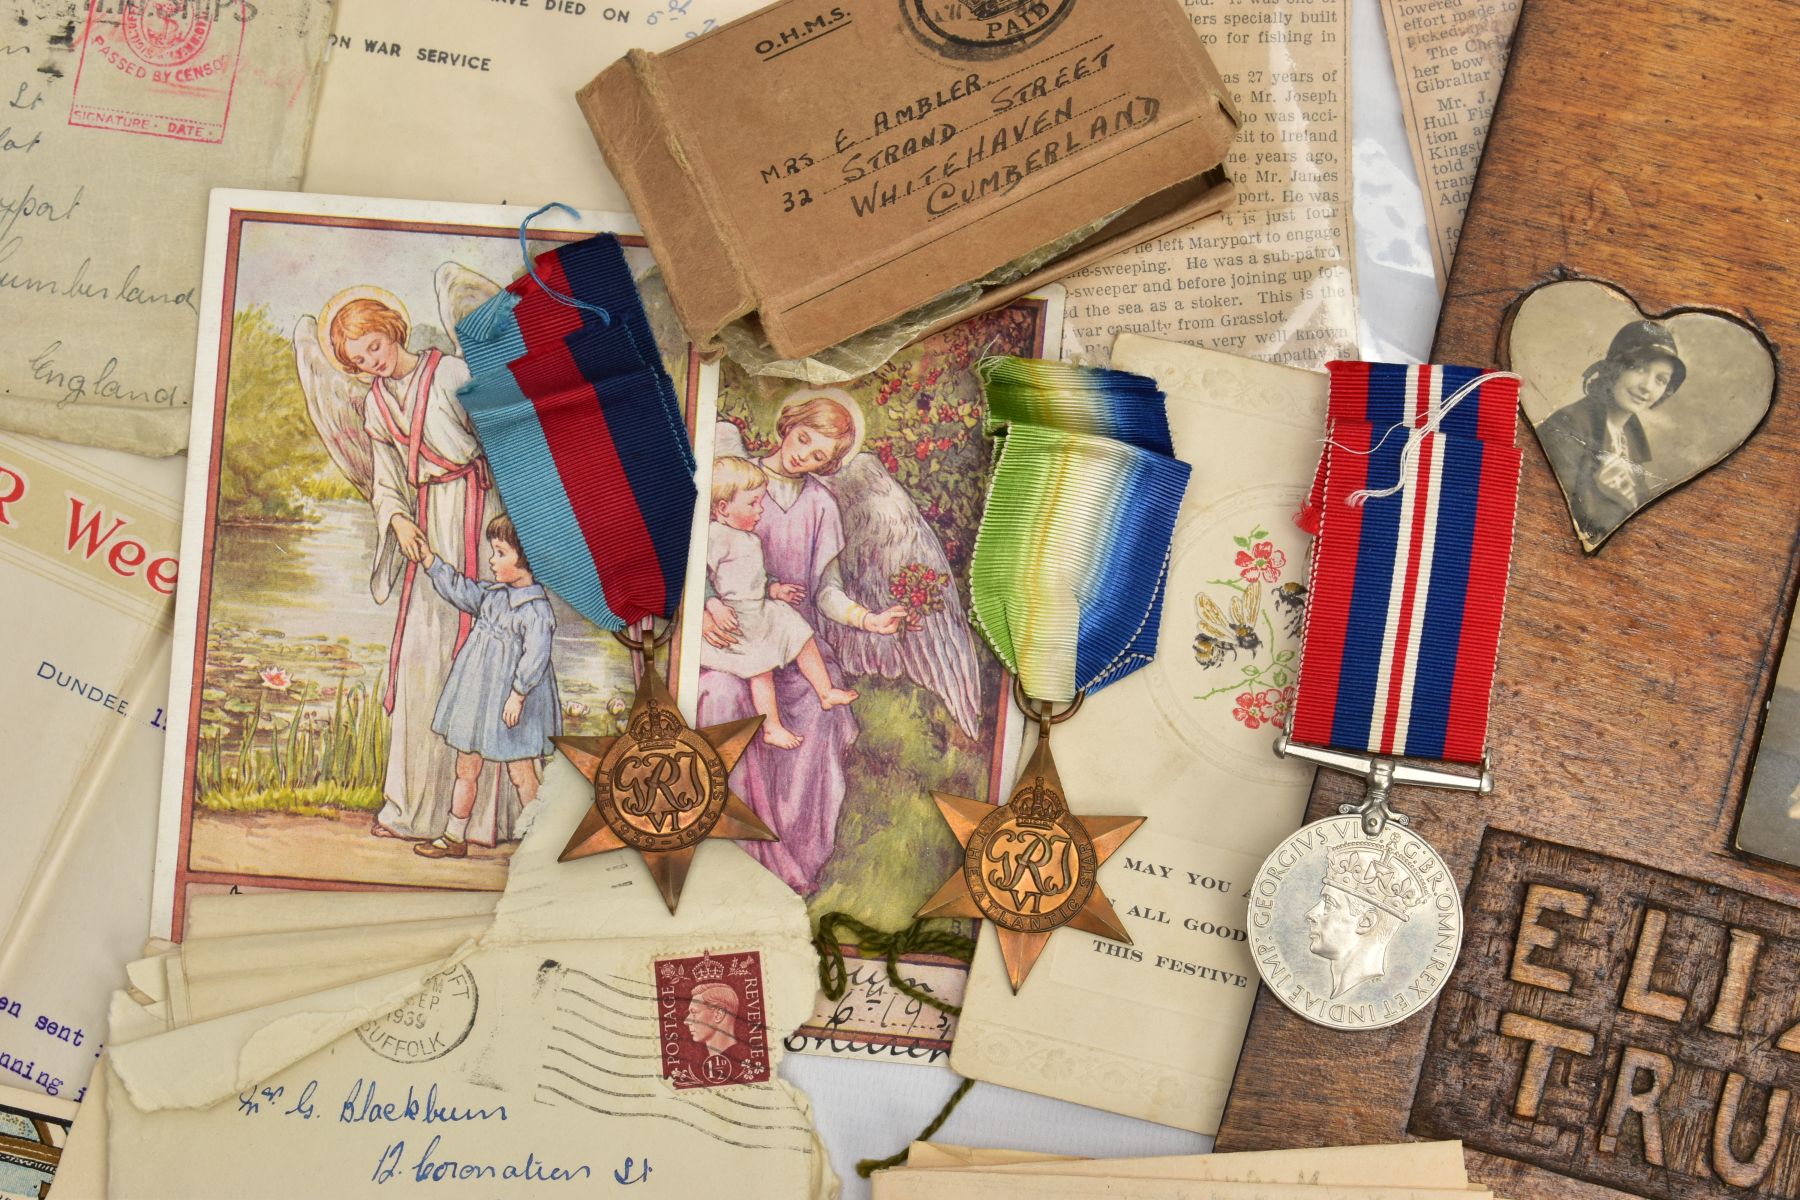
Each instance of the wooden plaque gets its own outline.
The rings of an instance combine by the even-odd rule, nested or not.
[[[1800,345],[1800,190],[1795,72],[1800,35],[1791,0],[1531,0],[1525,4],[1441,317],[1433,362],[1498,366],[1508,308],[1530,287],[1572,274],[1621,286],[1652,316],[1679,306],[1711,306],[1751,320],[1777,347],[1776,399],[1762,428],[1726,462],[1642,511],[1591,557],[1584,555],[1542,450],[1527,425],[1515,556],[1490,737],[1499,787],[1490,799],[1406,789],[1395,797],[1464,882],[1468,928],[1460,963],[1437,1003],[1423,1015],[1377,1033],[1340,1033],[1305,1024],[1265,992],[1259,998],[1219,1139],[1220,1150],[1461,1137],[1476,1177],[1512,1200],[1800,1195],[1800,870],[1749,859],[1731,849],[1751,758],[1794,596],[1800,532],[1800,413],[1783,347]],[[1308,820],[1361,797],[1355,781],[1321,771]]]

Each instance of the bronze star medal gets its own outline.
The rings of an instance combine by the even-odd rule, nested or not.
[[[728,787],[728,776],[764,720],[761,715],[698,730],[688,727],[659,673],[648,659],[628,718],[626,734],[610,738],[573,736],[553,738],[555,745],[595,786],[595,801],[559,857],[561,863],[626,847],[640,851],[671,913],[675,911],[697,844],[710,837],[741,840],[779,840],[777,835]]]
[[[1097,882],[1097,870],[1145,820],[1127,816],[1078,816],[1069,812],[1047,737],[1042,736],[1007,804],[997,807],[965,797],[933,792],[937,805],[964,849],[964,864],[917,913],[916,917],[982,917],[994,923],[1011,987],[1016,994],[1046,945],[1051,932],[1063,925],[1128,944],[1132,941]]]

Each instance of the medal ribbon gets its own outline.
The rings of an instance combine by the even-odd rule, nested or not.
[[[532,260],[530,272],[457,322],[457,331],[472,377],[458,395],[476,426],[498,487],[535,576],[596,625],[614,631],[650,616],[673,617],[684,580],[696,491],[695,461],[672,381],[664,366],[622,250],[614,236],[604,234],[547,251]]]
[[[1290,734],[1295,742],[1375,754],[1479,763],[1483,757],[1511,552],[1522,453],[1513,444],[1519,385],[1516,377],[1464,367],[1332,362],[1326,444],[1300,524],[1315,535],[1301,673]]]
[[[970,566],[972,619],[1031,698],[1048,702],[1070,701],[1080,692],[1096,690],[1147,664],[1155,654],[1171,541],[1191,467],[1174,456],[1164,397],[1151,379],[1127,373],[1015,358],[991,358],[979,365],[988,401],[987,432],[997,439],[996,460]]]

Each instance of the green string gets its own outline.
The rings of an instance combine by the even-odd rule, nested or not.
[[[936,1116],[913,1141],[928,1141],[944,1123],[976,1081],[970,1078],[965,1078]],[[859,1177],[868,1178],[876,1171],[900,1165],[909,1159],[910,1143],[907,1148],[884,1159],[865,1159],[858,1162],[856,1170]]]
[[[877,930],[840,911],[822,916],[814,943],[820,955],[819,973],[822,992],[831,1000],[839,1000],[847,993],[848,983],[840,930],[850,933],[856,947],[863,955],[885,957],[889,982],[897,991],[950,1015],[960,1015],[962,1010],[907,982],[899,973],[899,960],[906,954],[936,954],[966,963],[972,960],[975,942],[949,929],[932,929],[923,921],[916,921],[906,928],[892,933]]]
[[[935,954],[966,963],[972,961],[976,942],[949,929],[934,929],[919,920],[902,930],[891,932],[877,930],[840,911],[822,916],[814,943],[820,957],[819,973],[822,992],[832,1001],[841,1000],[849,988],[841,935],[848,932],[856,949],[866,956],[885,958],[889,983],[900,992],[948,1015],[959,1016],[963,1010],[907,982],[899,972],[899,959],[908,954]],[[927,1141],[940,1129],[976,1081],[964,1077],[937,1115],[913,1141]],[[868,1178],[876,1171],[906,1163],[911,1145],[888,1158],[859,1160],[856,1169],[858,1176]]]

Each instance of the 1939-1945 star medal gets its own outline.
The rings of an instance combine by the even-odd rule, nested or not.
[[[1125,816],[1077,816],[1069,811],[1047,736],[1042,736],[1008,802],[998,807],[963,797],[934,792],[935,802],[964,849],[963,865],[918,912],[917,917],[982,917],[994,923],[1011,987],[1016,993],[1041,954],[1051,932],[1063,925],[1129,944],[1130,937],[1097,882],[1097,870],[1145,819]]]
[[[728,776],[762,723],[761,715],[699,730],[688,727],[659,673],[648,659],[622,736],[610,738],[565,736],[553,739],[559,750],[595,785],[595,800],[558,859],[565,862],[626,847],[640,851],[670,911],[674,912],[696,848],[704,839],[779,840],[776,834],[728,787]]]

